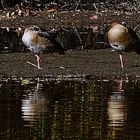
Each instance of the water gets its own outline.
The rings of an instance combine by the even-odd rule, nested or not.
[[[140,81],[107,80],[66,80],[62,81],[56,80],[49,80],[37,82],[30,79],[23,82],[10,80],[6,80],[0,83],[0,140],[6,140],[8,139],[13,140],[17,140],[21,139],[25,140],[60,140],[65,139],[80,140],[101,139],[105,140],[112,139],[116,140],[120,139],[124,140],[129,139],[133,140],[140,139],[140,104],[139,100],[140,96]]]

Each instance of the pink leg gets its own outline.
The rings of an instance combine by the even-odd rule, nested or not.
[[[38,69],[44,69],[40,67],[40,57],[37,55],[35,55],[37,59],[37,65]]]
[[[121,68],[124,68],[123,58],[122,53],[119,53],[120,62],[121,64]]]

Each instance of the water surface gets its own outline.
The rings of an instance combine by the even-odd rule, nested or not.
[[[76,140],[86,140],[101,139],[105,140],[112,139],[116,140],[120,139],[124,140],[129,139],[133,140],[140,139],[140,104],[139,100],[140,96],[140,80],[87,80],[83,79],[79,80],[60,80],[32,81],[28,83],[24,82],[8,80],[0,83],[0,140],[8,140],[6,139],[14,140],[18,139],[29,140],[38,140],[42,139],[55,140],[69,139]]]

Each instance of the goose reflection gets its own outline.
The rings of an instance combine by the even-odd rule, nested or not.
[[[46,112],[47,108],[46,110],[48,102],[44,95],[43,94],[42,95],[40,91],[41,87],[41,85],[38,81],[34,89],[32,90],[31,91],[22,101],[22,116],[24,120],[25,121],[29,122],[29,124],[30,126],[37,122],[41,116],[42,113]]]
[[[110,97],[108,101],[108,114],[109,126],[116,127],[118,130],[118,126],[120,129],[123,125],[124,127],[124,124],[127,118],[127,109],[125,96],[123,88],[123,81],[122,79],[118,81],[118,86],[116,91],[114,92],[113,93]]]

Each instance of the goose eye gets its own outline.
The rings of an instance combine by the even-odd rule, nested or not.
[[[40,30],[36,27],[34,27],[34,30],[36,31]]]

